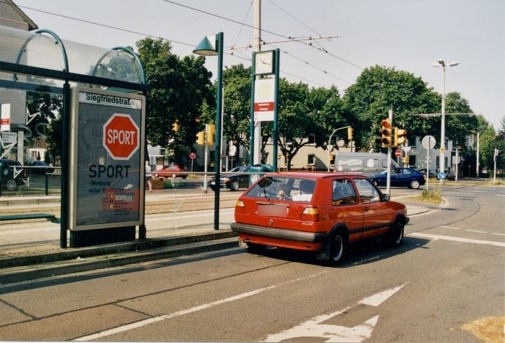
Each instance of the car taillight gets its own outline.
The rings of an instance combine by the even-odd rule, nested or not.
[[[235,210],[236,212],[240,212],[245,213],[245,205],[243,201],[241,200],[237,200],[235,206]]]
[[[319,221],[319,213],[318,208],[310,207],[306,208],[305,208],[301,216],[301,220],[308,221],[315,221],[313,222]]]

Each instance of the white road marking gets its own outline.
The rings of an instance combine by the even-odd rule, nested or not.
[[[74,341],[86,341],[97,340],[112,335],[143,327],[158,322],[189,314],[227,303],[247,298],[278,287],[310,279],[321,275],[328,272],[324,271],[310,275],[306,277],[290,280],[274,285],[239,294],[234,296],[208,303],[199,305],[194,307],[175,312],[149,318],[136,322],[103,331],[74,339]]]
[[[412,233],[407,236],[411,236],[433,240],[445,240],[458,242],[467,243],[486,245],[501,247],[505,247],[505,243],[492,241],[482,240],[471,239],[456,237],[441,235],[428,234],[420,233]]]
[[[479,233],[486,233],[485,231],[477,230],[470,229],[466,229],[466,231],[470,232]]]
[[[460,230],[460,228],[449,226],[440,226],[440,228],[450,229],[455,230]]]
[[[376,307],[378,306],[388,299],[404,287],[407,283],[404,284],[391,289],[386,290],[365,298],[359,301],[358,303]]]
[[[274,334],[268,336],[263,342],[276,342],[301,338],[315,337],[325,339],[325,342],[361,342],[372,337],[373,330],[379,319],[379,315],[374,316],[363,323],[353,327],[347,327],[336,325],[320,324],[349,310],[350,306],[345,308],[328,314],[317,316],[290,329]],[[408,283],[383,291],[362,299],[357,303],[373,306],[378,306],[395,294]]]

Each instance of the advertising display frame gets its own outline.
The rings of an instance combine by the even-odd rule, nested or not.
[[[70,123],[70,144],[69,193],[69,230],[74,231],[82,231],[102,229],[127,228],[144,225],[145,175],[145,116],[146,100],[143,95],[83,87],[72,87],[72,105]],[[121,152],[127,148],[126,154]],[[117,156],[112,155],[118,150]]]

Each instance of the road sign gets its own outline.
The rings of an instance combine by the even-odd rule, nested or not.
[[[402,153],[403,152],[399,149],[395,150],[395,156],[397,157],[401,157]]]
[[[423,148],[427,149],[425,150],[432,149],[433,149],[436,143],[436,139],[432,136],[430,135],[426,135],[428,136],[424,136],[421,143],[422,143]]]
[[[136,152],[140,145],[139,134],[139,129],[135,122],[132,119],[130,115],[124,114],[114,113],[107,122],[103,125],[103,145],[109,153],[113,159],[120,160],[128,160]]]
[[[196,153],[192,152],[189,154],[189,158],[192,160],[196,159],[197,156]]]

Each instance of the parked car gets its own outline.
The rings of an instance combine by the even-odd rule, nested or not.
[[[25,163],[25,167],[26,166],[30,168],[27,168],[29,173],[32,174],[39,174],[44,175],[48,173],[53,173],[54,171],[54,167],[49,165],[44,161],[38,160],[30,160]]]
[[[251,179],[257,178],[266,172],[273,172],[273,167],[267,164],[256,164],[252,166],[242,166],[236,167],[225,173],[222,173],[220,179],[220,187],[223,188],[229,189],[232,191],[236,191],[242,188],[248,188],[252,182],[251,183]],[[215,190],[216,186],[216,182],[215,178],[212,178],[209,185],[212,190]],[[257,174],[251,174],[253,173],[259,173]]]
[[[176,177],[180,177],[184,179],[189,175],[189,171],[184,167],[176,164],[172,164],[170,165],[154,171],[153,174],[155,177],[162,178]]]
[[[307,173],[285,172],[266,174],[238,198],[235,209],[235,222],[231,224],[231,229],[239,235],[240,242],[246,245],[250,252],[259,252],[269,246],[315,252],[318,259],[336,264],[342,260],[350,243],[373,237],[382,237],[390,246],[398,246],[403,242],[404,226],[409,220],[405,206],[401,203],[390,201],[389,195],[382,194],[378,188],[364,174],[330,173]]]
[[[425,174],[416,169],[412,168],[392,168],[391,171],[390,185],[394,187],[407,187],[415,189],[419,189],[420,187],[425,184],[426,179]],[[379,186],[386,186],[387,182],[387,170],[373,176],[372,179],[375,184]]]
[[[5,186],[9,191],[14,191],[20,185],[29,184],[29,179],[27,171],[23,167],[19,161],[4,159],[0,159],[0,182],[1,186]]]

